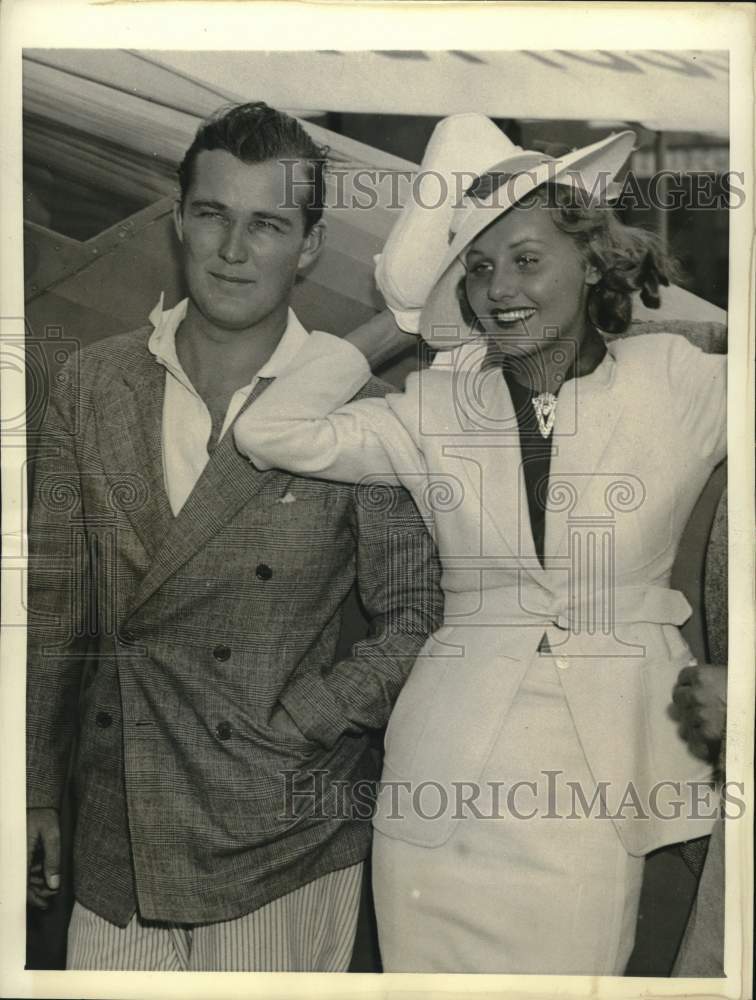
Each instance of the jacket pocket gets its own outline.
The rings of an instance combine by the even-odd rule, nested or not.
[[[266,523],[279,524],[295,523],[302,521],[318,522],[324,519],[329,520],[342,509],[337,496],[323,496],[311,497],[291,493],[260,509],[260,516]]]
[[[286,755],[307,755],[322,752],[323,747],[315,741],[310,739],[303,733],[284,731],[278,728],[256,722],[252,723],[247,722],[245,726],[250,743],[264,747],[273,754],[279,753]]]
[[[342,741],[329,751],[318,745],[296,746],[275,735],[271,740],[262,733],[250,733],[229,761],[230,779],[226,788],[214,794],[228,834],[233,840],[257,847],[303,834],[306,829],[319,827],[343,818],[339,812],[339,782],[349,780],[365,748],[354,741]]]

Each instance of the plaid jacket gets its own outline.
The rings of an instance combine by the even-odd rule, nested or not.
[[[50,398],[43,445],[34,464],[30,535],[27,753],[29,806],[59,806],[72,747],[77,820],[74,849],[75,897],[102,916],[123,926],[137,908],[145,919],[190,923],[210,922],[240,916],[320,875],[363,859],[368,852],[370,802],[363,780],[377,777],[368,731],[382,727],[419,650],[442,616],[436,552],[412,501],[404,491],[315,482],[278,471],[259,472],[235,450],[232,433],[224,435],[181,513],[173,518],[162,481],[161,424],[165,374],[147,350],[149,328],[107,339],[77,354],[58,376]],[[371,624],[369,637],[354,646],[350,656],[334,664],[344,602],[355,581]],[[283,704],[302,736],[271,726],[271,713]],[[382,395],[386,388],[372,380],[361,394]]]

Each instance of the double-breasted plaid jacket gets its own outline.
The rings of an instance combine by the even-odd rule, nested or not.
[[[219,443],[182,511],[173,517],[164,487],[161,430],[165,372],[148,351],[149,328],[106,339],[78,353],[59,373],[50,396],[42,447],[34,464],[30,528],[27,754],[29,806],[59,806],[72,747],[77,818],[74,847],[75,894],[80,903],[123,926],[137,909],[145,919],[189,923],[210,922],[239,916],[329,871],[365,858],[370,840],[369,781],[378,775],[368,732],[383,726],[424,639],[441,622],[442,602],[435,549],[409,495],[402,490],[317,482],[274,470],[261,473],[237,452],[230,431]],[[356,579],[371,628],[346,659],[334,663],[344,603]],[[279,704],[289,712],[302,737],[270,724]],[[386,387],[373,379],[361,394],[382,395]]]

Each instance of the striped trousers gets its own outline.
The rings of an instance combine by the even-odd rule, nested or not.
[[[145,923],[136,914],[125,928],[113,924],[76,902],[72,914],[68,935],[67,969],[134,971],[287,971],[344,972],[349,966],[355,937],[364,863],[329,873],[243,917],[215,923],[189,926]]]

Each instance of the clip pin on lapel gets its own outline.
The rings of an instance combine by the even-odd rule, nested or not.
[[[545,439],[549,436],[554,426],[556,413],[557,397],[553,394],[549,392],[544,392],[533,398],[532,401],[536,416],[540,433]]]

